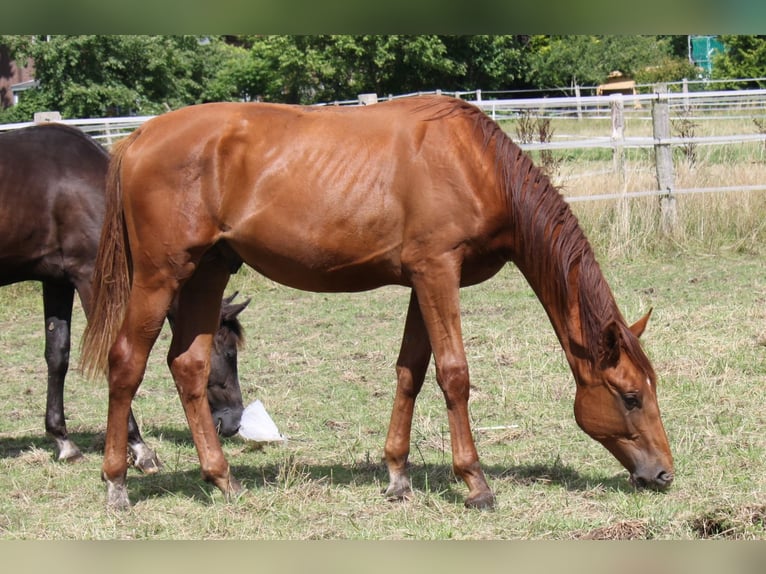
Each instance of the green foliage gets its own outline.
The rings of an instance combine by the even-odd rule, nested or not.
[[[6,46],[17,60],[33,60],[39,87],[24,94],[21,108],[0,112],[0,122],[28,120],[34,111],[57,110],[65,117],[98,117],[135,114],[153,114],[204,101],[266,101],[304,104],[355,99],[360,93],[397,94],[441,89],[449,92],[475,90],[496,91],[522,89],[566,90],[573,85],[599,85],[612,70],[619,70],[643,83],[677,80],[697,75],[683,55],[685,36],[587,36],[447,35],[245,35],[241,36],[55,35],[51,36],[0,36],[0,45]]]
[[[766,36],[746,35],[725,35],[720,37],[725,47],[724,52],[715,54],[713,58],[712,76],[714,79],[759,78],[763,77],[766,69]],[[738,89],[742,87],[742,83],[734,83],[730,84],[723,84],[724,88]],[[757,87],[766,87],[766,81],[757,81]]]
[[[516,81],[520,75],[513,69],[523,61],[521,43],[513,36],[359,35],[320,35],[316,36],[259,36],[240,38],[239,42],[247,46],[228,62],[215,83],[215,94],[229,96],[236,94],[244,99],[260,99],[277,102],[298,103],[354,99],[361,93],[393,94],[441,89],[450,91],[476,89],[498,89]]]
[[[675,82],[685,79],[693,79],[699,76],[700,70],[692,64],[685,58],[666,56],[659,60],[655,64],[636,71],[633,77],[640,84],[654,84],[664,82]]]
[[[625,76],[636,77],[647,69],[657,66],[668,67],[669,63],[679,59],[674,54],[674,44],[669,38],[654,36],[579,36],[536,36],[531,39],[532,51],[530,58],[530,77],[531,83],[541,86],[566,88],[573,85],[597,85],[603,82],[611,71],[621,71]]]
[[[204,42],[194,36],[128,36],[82,35],[78,36],[51,36],[47,38],[30,38],[13,46],[17,57],[30,58],[34,61],[36,78],[40,84],[35,103],[61,112],[64,117],[99,117],[134,114],[151,114],[202,101],[206,82],[216,65],[221,41],[215,38],[206,38]]]

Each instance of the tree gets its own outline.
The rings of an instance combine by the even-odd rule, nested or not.
[[[748,35],[724,35],[719,37],[725,47],[724,51],[713,55],[712,79],[762,78],[766,69],[766,36]],[[733,82],[729,84],[723,83],[723,88],[741,88],[742,84],[738,82]],[[754,84],[762,89],[766,84],[763,80],[755,80]]]
[[[227,63],[215,82],[213,91],[220,97],[231,97],[238,93],[245,99],[261,98],[270,102],[307,103],[354,99],[361,93],[372,92],[382,95],[436,90],[463,91],[477,89],[500,89],[519,84],[525,75],[520,69],[524,60],[523,40],[514,36],[359,35],[319,35],[315,36],[257,36],[237,38],[237,44],[245,49]]]
[[[35,75],[40,84],[36,94],[24,94],[36,99],[36,104],[48,109],[60,111],[64,117],[103,117],[112,115],[153,114],[204,100],[205,84],[222,51],[220,39],[189,36],[128,36],[80,35],[72,36],[24,37],[14,40],[12,47],[17,58],[32,58],[35,65]]]
[[[656,36],[595,36],[578,35],[574,36],[533,36],[530,41],[531,48],[529,82],[540,88],[567,91],[571,86],[578,85],[591,86],[601,84],[611,71],[621,71],[624,75],[638,79],[649,70],[663,68],[670,70],[683,59],[674,53],[678,49],[674,37]],[[664,80],[683,79],[667,77],[672,74],[664,74]],[[680,68],[673,73],[680,73]]]
[[[8,46],[17,59],[33,58],[39,87],[24,94],[20,105],[0,114],[0,121],[29,120],[33,111],[58,110],[65,117],[101,117],[113,115],[154,114],[198,102],[261,99],[267,101],[306,104],[354,99],[361,93],[372,92],[383,95],[436,90],[455,91],[541,88],[550,92],[567,91],[573,84],[598,85],[614,70],[655,82],[683,78],[687,67],[680,36],[341,35],[286,36],[81,36],[0,36],[0,44]]]

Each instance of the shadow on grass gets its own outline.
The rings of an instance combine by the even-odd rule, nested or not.
[[[54,440],[41,431],[41,433],[23,436],[5,437],[0,438],[0,458],[16,458],[36,449],[47,451],[54,460],[57,454]],[[91,454],[103,454],[104,432],[74,432],[69,434],[69,438],[78,446],[84,455]]]
[[[229,457],[233,475],[249,490],[256,493],[261,489],[277,484],[328,481],[332,484],[346,486],[380,484],[384,489],[389,479],[384,462],[361,462],[349,464],[316,464],[304,463],[287,453],[280,461],[263,464],[238,464],[237,457]],[[625,477],[618,475],[584,474],[572,467],[557,460],[550,463],[522,464],[510,467],[498,465],[482,465],[491,486],[495,482],[511,483],[516,488],[526,488],[535,485],[549,485],[576,492],[588,491],[598,488],[614,492],[631,492],[633,488]],[[202,481],[199,467],[183,470],[171,470],[167,463],[158,474],[145,476],[131,470],[128,475],[128,489],[133,503],[170,494],[186,497],[205,503],[210,503],[217,498],[217,488]],[[465,485],[455,477],[450,464],[414,463],[409,468],[413,489],[417,492],[433,493],[452,503],[461,504],[467,493]],[[17,458],[34,449],[48,451],[52,460],[55,456],[54,442],[44,434],[0,438],[0,458]],[[86,456],[103,456],[104,436],[102,432],[70,433],[70,437]],[[152,436],[161,436],[163,441],[185,448],[194,448],[188,429],[173,427],[147,429]],[[238,439],[223,439],[224,446],[230,440]]]
[[[381,497],[388,483],[388,474],[384,463],[324,464],[304,463],[286,454],[283,460],[262,464],[237,464],[236,458],[229,458],[232,474],[253,494],[276,485],[299,489],[311,483],[330,484],[336,486],[360,486],[381,485]],[[634,492],[633,488],[624,476],[584,475],[573,468],[554,463],[550,465],[542,464],[519,465],[511,468],[500,466],[484,466],[485,475],[493,488],[498,489],[497,482],[510,482],[513,488],[530,488],[534,485],[539,484],[574,492],[583,492],[601,489],[606,492]],[[160,474],[128,480],[131,499],[135,501],[155,496],[162,492],[170,492],[204,501],[211,502],[217,491],[213,486],[203,482],[199,469],[167,473],[164,469]],[[454,475],[450,464],[413,464],[409,470],[413,488],[416,493],[430,493],[450,503],[461,505],[467,494],[467,489],[463,482]]]

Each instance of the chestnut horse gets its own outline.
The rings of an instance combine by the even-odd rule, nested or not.
[[[217,485],[227,497],[242,491],[222,452],[203,393],[216,317],[214,311],[233,269],[242,261],[271,279],[294,288],[324,292],[362,291],[393,283],[412,288],[397,368],[397,388],[384,452],[390,479],[386,493],[389,498],[408,498],[413,494],[406,469],[414,404],[433,353],[437,381],[446,400],[454,471],[468,486],[467,507],[492,507],[495,498],[484,476],[472,436],[468,414],[469,374],[461,333],[459,289],[491,278],[510,260],[519,267],[545,308],[576,379],[575,417],[584,431],[602,444],[629,470],[632,484],[663,489],[673,481],[673,461],[658,409],[655,372],[638,341],[649,316],[627,327],[574,214],[543,172],[479,108],[460,100],[441,96],[408,98],[359,108],[305,107],[258,103],[214,103],[184,108],[150,120],[119,145],[109,166],[107,215],[95,275],[95,312],[85,337],[84,360],[90,371],[108,370],[110,395],[103,477],[107,484],[107,506],[127,507],[125,448],[128,408],[144,372],[148,356],[173,297],[179,295],[178,321],[168,360],[198,452],[203,478]]]
[[[59,124],[43,124],[0,134],[0,286],[33,279],[42,283],[45,329],[45,357],[48,369],[45,426],[48,435],[56,442],[58,460],[73,461],[82,457],[81,451],[69,437],[64,414],[64,384],[69,365],[72,310],[76,290],[87,317],[91,306],[91,282],[105,210],[105,182],[110,155],[97,142],[78,129]],[[211,374],[209,391],[211,407],[216,411],[217,426],[226,435],[237,433],[243,408],[237,373],[236,350],[243,333],[237,317],[247,303],[234,304],[229,297],[222,306],[216,338],[215,367]],[[157,471],[159,464],[156,455],[142,440],[138,427],[131,413],[129,418],[130,456],[136,467],[147,473]]]

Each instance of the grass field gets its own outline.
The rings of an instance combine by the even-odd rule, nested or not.
[[[31,282],[0,289],[0,537],[7,539],[341,539],[625,539],[766,539],[766,423],[763,407],[766,397],[766,260],[761,252],[668,250],[635,257],[602,257],[602,266],[625,316],[633,321],[650,307],[655,308],[644,343],[660,377],[660,404],[676,462],[677,480],[668,493],[636,492],[628,485],[627,474],[605,449],[578,430],[572,413],[574,382],[544,311],[519,273],[510,266],[487,284],[463,291],[464,330],[473,383],[471,409],[477,447],[498,503],[494,512],[464,510],[465,486],[453,478],[445,406],[431,373],[416,408],[411,459],[416,498],[409,503],[388,503],[381,495],[388,477],[380,458],[394,392],[394,365],[408,297],[405,289],[388,288],[365,294],[333,295],[303,293],[275,285],[246,270],[233,278],[231,285],[254,299],[242,316],[248,338],[239,363],[246,404],[259,397],[290,442],[258,451],[237,438],[223,442],[234,473],[249,489],[240,499],[227,504],[217,490],[201,481],[197,457],[164,358],[169,335],[162,335],[134,405],[143,433],[166,465],[159,475],[143,476],[131,470],[127,481],[134,509],[122,515],[104,511],[105,491],[99,477],[107,398],[105,385],[70,373],[66,396],[69,429],[87,456],[76,464],[56,463],[43,429],[45,386],[40,288]],[[76,340],[83,330],[83,315],[77,310]]]
[[[471,414],[477,447],[488,479],[497,496],[497,508],[489,513],[464,509],[465,485],[453,477],[445,406],[431,371],[416,408],[411,459],[416,498],[408,503],[389,503],[381,496],[388,477],[381,458],[395,386],[395,365],[409,292],[394,287],[363,294],[335,295],[303,293],[276,285],[245,269],[232,279],[231,286],[254,300],[241,316],[248,342],[240,355],[240,375],[246,404],[260,398],[289,443],[259,450],[237,438],[223,441],[233,472],[249,489],[240,499],[227,504],[217,490],[201,481],[197,456],[164,358],[170,338],[166,328],[155,348],[133,407],[145,436],[165,464],[162,473],[148,477],[129,470],[128,487],[133,507],[128,513],[107,513],[100,471],[107,402],[105,382],[84,380],[73,368],[68,377],[66,406],[70,433],[86,455],[78,464],[57,463],[43,429],[45,374],[41,286],[29,282],[0,289],[0,539],[600,539],[766,539],[766,228],[766,193],[750,192],[678,197],[678,222],[671,236],[661,236],[657,198],[572,203],[628,321],[655,309],[643,342],[659,376],[659,400],[676,463],[677,478],[668,493],[634,492],[620,463],[578,429],[573,416],[574,381],[544,311],[518,271],[509,266],[492,280],[461,294],[465,341],[472,375]],[[653,189],[651,160],[639,154],[629,159],[625,180],[610,171],[610,158],[581,156],[561,163],[554,178],[566,196]],[[762,149],[743,154],[720,149],[700,153],[698,165],[677,162],[676,179],[678,188],[761,184],[766,178]],[[73,366],[85,320],[79,309],[75,313]]]

